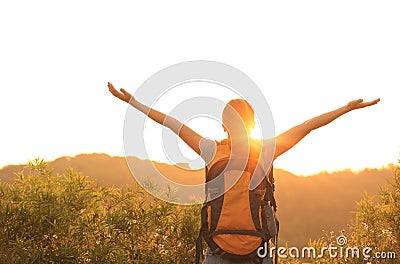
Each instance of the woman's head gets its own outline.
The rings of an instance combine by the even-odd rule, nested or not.
[[[254,116],[254,110],[250,104],[246,100],[242,99],[234,99],[229,101],[223,110],[222,115],[222,120],[224,129],[227,130],[230,135],[235,134],[240,134],[247,133],[242,136],[249,136],[250,131],[254,128],[255,123]]]

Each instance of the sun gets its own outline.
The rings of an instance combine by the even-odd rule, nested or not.
[[[254,139],[262,139],[262,135],[260,130],[258,126],[256,126],[252,128],[250,132],[250,137]]]

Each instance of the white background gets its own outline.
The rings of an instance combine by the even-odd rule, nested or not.
[[[383,100],[376,106],[347,114],[333,123],[314,132],[288,153],[278,159],[275,165],[295,173],[306,174],[349,168],[377,167],[396,162],[400,152],[398,92],[400,85],[400,3],[396,1],[241,1],[1,1],[0,6],[0,78],[1,82],[0,103],[1,128],[0,141],[0,165],[23,163],[38,156],[50,160],[60,156],[99,152],[123,156],[122,129],[127,106],[108,95],[106,83],[110,81],[133,92],[145,80],[160,69],[182,61],[202,59],[223,62],[241,70],[254,80],[262,90],[272,108],[277,134],[314,116],[341,106],[351,100],[361,98],[371,100],[379,97]],[[156,128],[154,130],[155,146],[148,145],[152,152],[151,159],[164,160]],[[179,102],[170,99],[170,105],[159,110],[166,110]],[[217,137],[221,126],[215,124],[214,132]]]

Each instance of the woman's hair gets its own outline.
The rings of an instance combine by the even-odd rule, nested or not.
[[[247,128],[251,128],[253,127],[255,123],[254,116],[254,110],[253,108],[246,100],[242,99],[234,99],[230,101],[227,104],[224,108],[222,114],[222,121],[225,126],[229,124],[235,116],[239,115],[240,118],[243,123]]]

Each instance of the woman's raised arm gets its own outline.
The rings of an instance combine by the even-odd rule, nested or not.
[[[136,100],[135,97],[122,88],[118,92],[110,82],[108,82],[108,86],[109,90],[114,96],[127,103],[128,103],[135,108],[145,114],[150,118],[156,122],[172,130],[176,134],[191,148],[198,154],[201,155],[200,147],[200,143],[203,137],[184,124],[172,117],[149,107]]]
[[[276,158],[293,147],[302,139],[313,130],[319,128],[328,124],[340,116],[353,110],[362,108],[377,104],[381,100],[379,99],[367,102],[363,102],[363,99],[359,99],[350,102],[344,106],[332,111],[323,114],[308,120],[301,124],[296,126],[281,134],[276,137],[276,146],[274,158]]]

